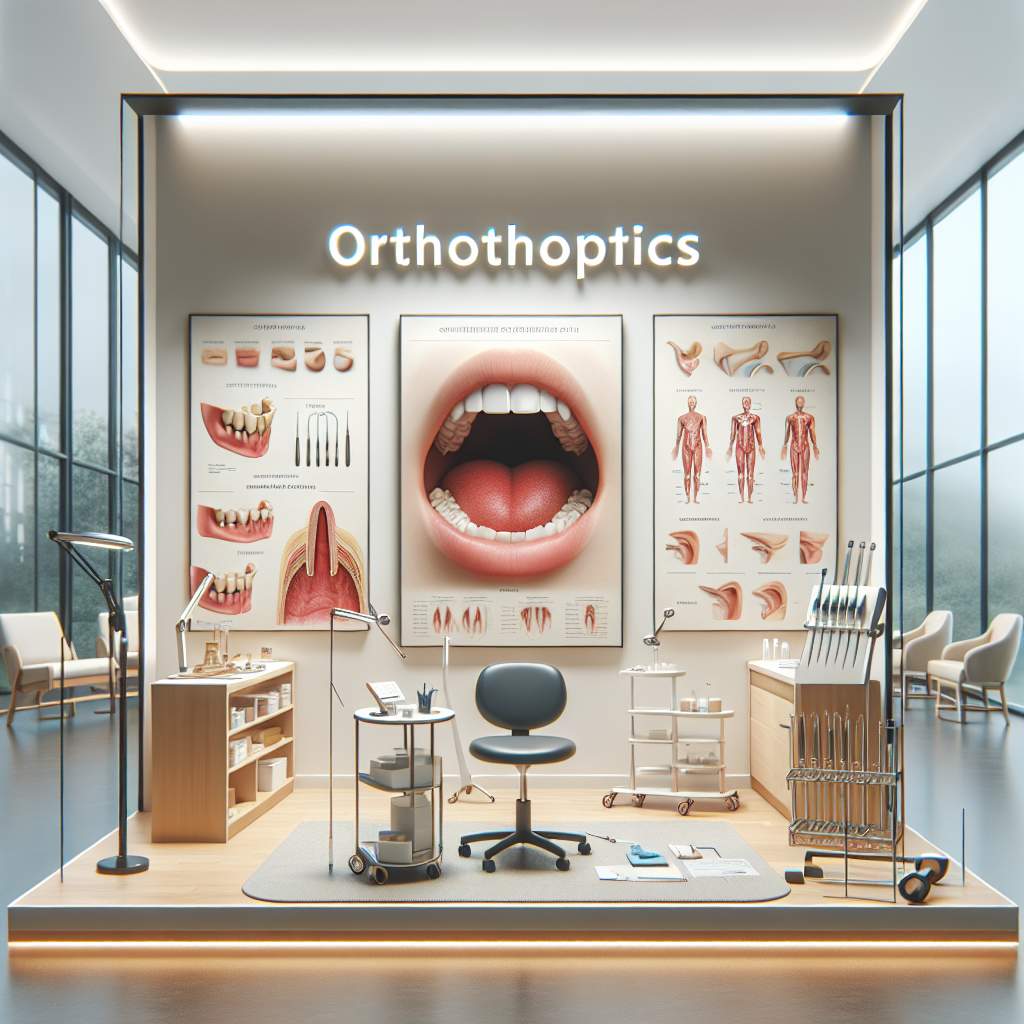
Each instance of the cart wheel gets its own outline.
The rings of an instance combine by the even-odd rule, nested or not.
[[[677,810],[680,815],[684,816],[688,814],[693,804],[693,799],[687,799],[680,802],[677,806]]]
[[[455,804],[458,799],[459,793],[458,789],[447,798],[447,802],[450,804]]]
[[[357,875],[362,874],[366,867],[366,865],[362,857],[358,854],[353,854],[348,861],[348,865],[353,873]]]
[[[632,797],[632,801],[633,805],[639,807],[643,807],[646,798],[646,794],[634,794]]]
[[[740,805],[740,800],[738,795],[733,795],[726,798],[725,803],[727,810],[732,811],[736,811]]]
[[[461,844],[458,848],[458,852],[459,856],[466,858],[471,857],[471,846],[468,844]]]
[[[582,855],[590,855],[592,852],[592,847],[588,842],[584,841],[578,844],[578,852]]]
[[[602,803],[605,808],[611,808],[614,804],[617,794],[610,792],[603,796]]]
[[[374,868],[370,878],[378,885],[384,885],[388,880],[389,875],[386,868],[378,866],[379,867]]]
[[[570,870],[571,865],[569,859],[564,857],[556,859],[556,866],[558,870],[562,871],[566,871]]]
[[[441,873],[439,866],[435,863],[427,864],[426,870],[426,874],[429,879],[437,879]]]
[[[482,866],[484,871],[488,873],[494,873],[496,866],[494,860],[485,858],[482,862]]]

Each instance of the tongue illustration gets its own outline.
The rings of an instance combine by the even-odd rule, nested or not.
[[[354,581],[343,565],[339,565],[335,576],[330,576],[332,545],[336,542],[331,536],[327,515],[322,512],[316,515],[313,565],[308,564],[308,542],[303,544],[299,558],[302,563],[289,582],[284,602],[284,621],[289,624],[329,623],[330,611],[333,607],[359,609],[359,597]],[[307,572],[313,568],[312,576]]]
[[[448,472],[440,485],[449,491],[474,523],[499,531],[520,532],[549,522],[563,505],[571,491],[581,486],[575,473],[561,462],[550,460],[528,461],[513,468],[491,460],[481,459],[461,463]]]

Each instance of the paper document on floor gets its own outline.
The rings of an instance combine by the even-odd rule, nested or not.
[[[595,866],[594,870],[600,880],[611,881],[645,881],[682,882],[687,881],[675,866],[646,868],[623,865],[611,865],[609,866]]]

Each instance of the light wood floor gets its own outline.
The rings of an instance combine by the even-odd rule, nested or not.
[[[130,852],[148,856],[152,862],[148,873],[127,877],[100,876],[94,871],[97,857],[115,852],[114,835],[106,837],[67,866],[63,884],[54,874],[16,901],[14,906],[265,905],[244,896],[240,886],[299,822],[327,819],[327,790],[301,788],[225,844],[153,844],[149,842],[149,815],[143,812],[130,820]],[[654,816],[682,822],[673,805],[634,807],[627,801],[608,810],[601,806],[602,789],[536,789],[531,793],[535,823],[557,823],[565,827],[598,821],[613,835],[622,822]],[[779,873],[802,862],[802,851],[788,846],[786,820],[753,791],[741,791],[741,809],[730,814],[711,804],[695,806],[690,815],[692,819],[716,819],[728,822]],[[1007,906],[1011,902],[968,871],[966,887],[961,887],[959,865],[951,865],[946,882],[934,888],[929,905]],[[512,825],[514,816],[515,791],[501,788],[493,805],[481,802],[445,804],[445,819]],[[838,897],[839,887],[809,884],[792,886],[792,893],[781,902],[796,906],[821,906],[847,902]],[[362,793],[362,813],[385,821],[387,813],[387,794]],[[335,818],[351,821],[353,794],[350,788],[335,789]],[[906,845],[908,854],[934,849],[909,830]],[[860,864],[857,870],[863,875],[869,870]]]

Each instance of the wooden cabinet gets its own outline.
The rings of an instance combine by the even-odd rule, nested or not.
[[[749,664],[749,740],[751,784],[754,790],[788,818],[791,810],[786,778],[790,765],[790,721],[794,708],[794,683],[786,679],[784,671],[761,668],[755,662]]]
[[[152,841],[157,842],[225,842],[292,792],[294,781],[294,714],[295,692],[294,663],[272,661],[263,672],[244,676],[201,679],[163,679],[152,684]],[[282,688],[282,684],[291,687],[291,699],[271,712],[232,727],[231,708],[258,705],[254,698]],[[271,792],[258,791],[259,762],[272,757],[286,757],[285,781]],[[231,741],[252,738],[268,729],[280,729],[280,738],[231,763]],[[235,805],[229,807],[229,789],[234,791]]]

